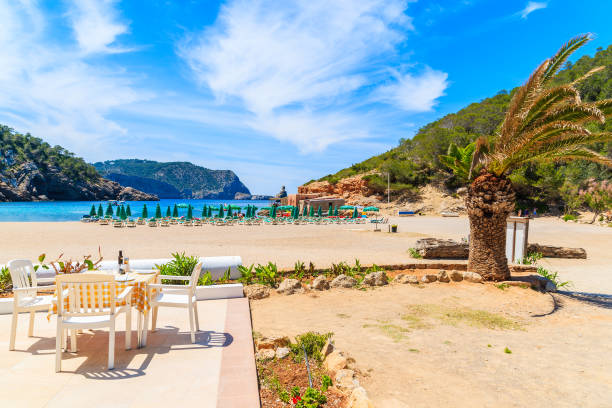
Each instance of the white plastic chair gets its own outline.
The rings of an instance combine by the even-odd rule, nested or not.
[[[109,328],[108,370],[114,369],[115,323],[116,316],[121,313],[126,312],[126,323],[125,340],[126,350],[131,349],[131,294],[133,286],[126,287],[119,295],[115,297],[116,289],[116,284],[113,276],[98,274],[67,274],[57,276],[57,309],[56,354],[56,372],[61,371],[61,364],[62,348],[65,349],[66,341],[65,334],[67,330],[72,330],[71,351],[76,352],[76,329]],[[117,307],[116,303],[125,301],[126,305]],[[68,296],[68,304],[66,309],[64,303]],[[105,298],[109,299],[105,306],[104,302]]]
[[[195,332],[199,330],[199,322],[196,295],[196,289],[202,266],[202,262],[199,262],[193,269],[191,276],[160,275],[160,279],[177,280],[189,280],[189,285],[151,284],[147,285],[149,299],[151,299],[152,317],[152,332],[156,329],[157,316],[159,306],[164,307],[187,308],[189,312],[189,318],[191,337],[191,342],[195,344]],[[152,289],[158,289],[160,291],[152,296]],[[194,329],[194,321],[195,323],[195,331]]]
[[[30,312],[30,319],[28,333],[29,338],[33,336],[34,320],[36,311],[41,311],[48,310],[52,303],[52,296],[39,296],[37,293],[40,289],[35,271],[31,260],[13,260],[8,263],[9,272],[12,280],[14,297],[12,321],[9,345],[9,350],[14,350],[18,318],[19,312]]]

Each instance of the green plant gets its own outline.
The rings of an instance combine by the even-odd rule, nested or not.
[[[408,251],[411,257],[417,259],[422,259],[423,257],[416,248],[409,248]]]
[[[164,264],[154,266],[159,270],[161,275],[186,276],[191,276],[194,268],[197,264],[199,260],[196,256],[187,256],[183,253],[176,253],[172,254],[172,260]],[[162,283],[187,285],[189,281],[185,280],[162,280]]]
[[[323,375],[321,379],[321,384],[322,382],[321,388],[321,390],[324,394],[327,390],[327,389],[333,385],[332,382],[331,378],[327,375]]]
[[[290,393],[291,397],[296,397],[300,396],[300,388],[297,386],[295,386],[291,388]]]
[[[505,283],[499,283],[501,284],[497,284],[494,286],[501,290],[505,290],[505,289],[509,288],[509,285]]]
[[[507,347],[505,347],[504,352],[504,353],[508,354],[512,354],[512,351]]]
[[[531,252],[533,253],[528,253],[526,257],[525,257],[518,262],[521,264],[528,265],[532,265],[536,264],[539,260],[543,258],[543,254],[538,252]]]
[[[566,286],[571,286],[573,282],[569,281],[560,281],[558,277],[558,272],[552,272],[540,266],[537,270],[537,273],[541,276],[553,282],[556,286],[558,288]]]
[[[239,282],[244,284],[245,285],[251,285],[256,277],[256,275],[254,271],[254,264],[251,264],[248,268],[242,265],[238,266],[238,271],[240,272],[241,276],[238,280]]]
[[[294,272],[292,276],[293,279],[301,280],[304,276],[306,271],[305,267],[304,262],[298,260],[298,261],[295,262],[294,267]]]
[[[10,289],[12,286],[12,281],[9,269],[5,266],[3,266],[0,270],[0,292],[6,291]]]
[[[311,262],[309,262],[308,272],[310,276],[315,276],[316,274],[316,270],[314,264]]]
[[[594,216],[590,223],[594,223],[598,215],[612,207],[612,184],[605,180],[598,182],[593,179],[590,179],[585,189],[579,191],[579,195],[584,198],[584,202],[590,210],[594,212]]]
[[[214,284],[210,271],[208,271],[202,275],[201,276],[198,280],[198,285],[203,286],[209,286]]]
[[[269,286],[275,289],[278,285],[281,277],[278,271],[276,264],[269,262],[265,265],[258,264],[255,268],[256,277],[258,283]]]
[[[578,219],[579,218],[575,215],[571,214],[564,214],[562,218],[565,222],[569,221],[573,221]]]
[[[222,277],[217,280],[217,283],[222,284],[229,282],[231,279],[231,269],[229,266],[228,268]]]
[[[327,399],[318,389],[308,387],[301,398],[298,396],[294,398],[296,408],[318,408],[327,402]]]
[[[374,264],[366,270],[366,274],[372,273],[375,272],[384,271],[384,268],[382,268],[375,264]]]
[[[320,362],[323,358],[321,351],[327,340],[334,336],[331,332],[323,334],[315,332],[309,332],[296,336],[296,343],[291,343],[289,346],[295,362],[299,362],[303,357],[305,348],[308,357]]]

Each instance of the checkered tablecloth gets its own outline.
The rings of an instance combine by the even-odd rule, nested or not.
[[[116,290],[115,297],[119,295],[126,287],[133,286],[131,297],[131,304],[141,313],[146,314],[150,309],[150,300],[147,292],[147,284],[158,282],[159,271],[155,273],[151,274],[140,274],[133,272],[129,272],[129,277],[133,277],[135,280],[123,281],[116,281],[115,288]],[[105,287],[102,293],[104,306],[110,306],[110,298],[109,287]],[[49,308],[48,318],[53,314],[57,314],[57,294],[55,291],[53,304]],[[92,296],[98,296],[98,292],[93,294],[88,291],[81,298],[81,304],[85,303],[84,296],[87,298],[87,304],[91,306]],[[64,308],[67,309],[70,300],[69,297],[64,297]],[[116,303],[116,307],[125,305],[128,302],[125,301]],[[101,273],[98,271],[93,271],[88,273]],[[157,291],[152,291],[153,296]],[[117,277],[120,275],[114,275]]]

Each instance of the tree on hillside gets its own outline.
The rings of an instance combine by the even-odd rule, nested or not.
[[[612,141],[612,134],[605,132],[593,133],[587,127],[587,123],[595,121],[604,124],[606,117],[612,116],[612,98],[588,103],[582,101],[576,85],[594,73],[601,71],[603,67],[591,69],[581,77],[566,85],[551,86],[552,80],[571,54],[590,40],[591,35],[581,35],[569,41],[552,57],[544,61],[532,74],[526,83],[514,93],[503,121],[492,139],[488,152],[482,153],[475,149],[475,159],[482,168],[479,174],[469,185],[466,205],[470,222],[470,236],[468,269],[478,273],[488,280],[507,280],[510,274],[505,253],[505,235],[506,219],[515,207],[515,191],[508,177],[515,170],[528,163],[553,163],[572,160],[586,160],[612,166],[612,160],[584,146],[596,143]]]

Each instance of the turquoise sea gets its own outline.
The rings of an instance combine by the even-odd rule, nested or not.
[[[0,222],[50,222],[79,221],[83,215],[89,215],[93,203],[97,208],[100,203],[106,212],[108,201],[81,201],[77,202],[63,201],[61,202],[22,202],[0,203]],[[149,217],[154,215],[158,202],[162,209],[162,214],[165,215],[168,206],[172,207],[176,204],[190,204],[194,207],[193,214],[195,218],[200,216],[204,205],[210,205],[218,207],[220,204],[237,205],[244,208],[248,205],[254,205],[259,208],[269,206],[269,201],[249,200],[198,200],[176,199],[163,199],[159,201],[126,201],[130,206],[133,217],[137,217],[141,214],[144,204],[147,205]],[[187,215],[187,208],[179,208],[179,216]],[[114,210],[118,207],[113,206]]]

